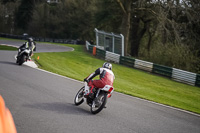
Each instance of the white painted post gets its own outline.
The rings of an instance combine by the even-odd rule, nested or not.
[[[121,33],[120,35],[122,38],[122,56],[124,56],[124,37]]]
[[[96,45],[99,46],[99,40],[98,31],[95,27],[96,39]]]
[[[114,40],[115,38],[114,33],[110,33],[112,34],[112,51],[114,54],[115,50],[114,52],[114,48],[115,44],[114,46],[115,42]]]

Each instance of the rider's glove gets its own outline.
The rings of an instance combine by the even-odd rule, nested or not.
[[[88,83],[90,81],[86,78],[83,80]]]

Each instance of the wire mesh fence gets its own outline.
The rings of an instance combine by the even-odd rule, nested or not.
[[[122,34],[118,35],[119,34],[110,33],[103,31],[101,31],[95,28],[96,38],[96,43],[97,47],[103,50],[112,52],[124,56],[124,36]]]

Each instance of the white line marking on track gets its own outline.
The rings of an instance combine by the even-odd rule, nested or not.
[[[187,113],[193,115],[200,117],[200,114],[199,114],[189,111],[174,107],[167,105],[166,105],[152,101],[151,101],[137,97],[128,95],[122,93],[116,92],[122,95],[125,95],[139,100],[147,102],[161,106],[172,109]]]
[[[121,95],[125,95],[130,97],[133,98],[147,102],[161,106],[172,109],[187,113],[193,115],[200,117],[200,115],[186,110],[181,109],[174,107],[173,107],[159,103],[151,101],[137,97],[131,96],[121,93],[115,91],[115,93],[117,93]],[[35,68],[38,70],[49,73],[50,74],[51,74],[64,78],[77,82],[78,82],[83,84],[83,82],[82,82],[78,80],[77,80],[67,77],[61,75],[51,72],[38,68]]]
[[[12,47],[19,48],[18,46],[5,44],[0,44],[1,45],[8,46]]]

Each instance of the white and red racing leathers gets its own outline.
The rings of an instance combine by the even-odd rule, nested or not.
[[[102,88],[106,85],[108,85],[113,86],[114,78],[115,78],[114,74],[110,69],[104,68],[98,68],[95,72],[89,75],[86,79],[89,80],[93,79],[95,76],[100,75],[100,79],[98,80],[96,80],[90,81],[88,85],[90,86],[94,85],[94,87],[98,88]]]

